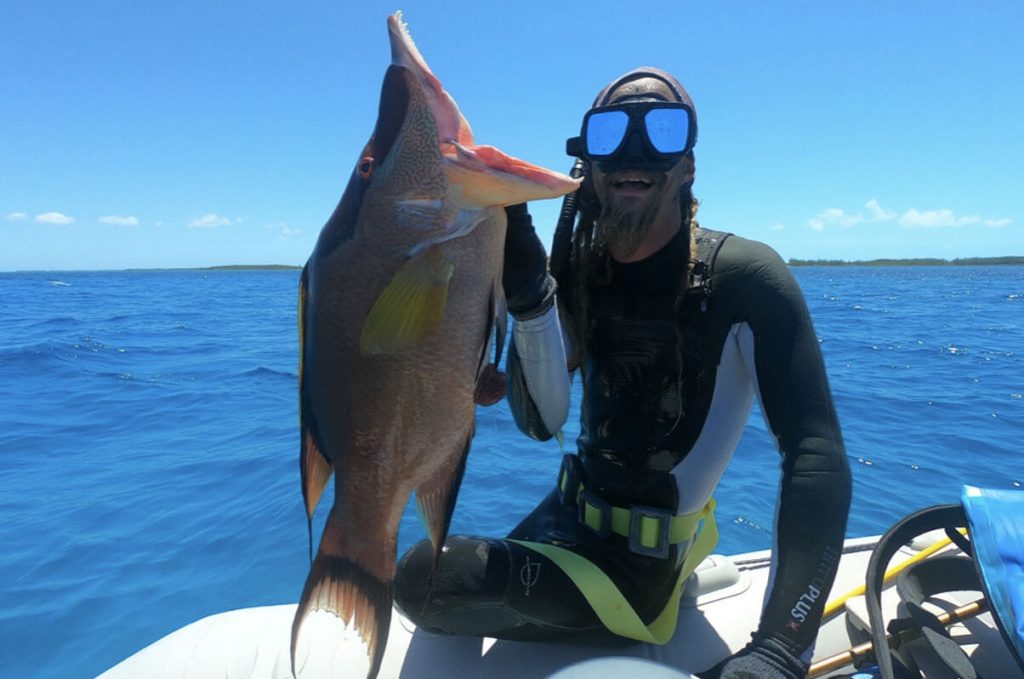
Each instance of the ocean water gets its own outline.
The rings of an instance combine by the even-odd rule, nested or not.
[[[0,676],[91,677],[163,635],[202,616],[235,608],[297,601],[308,568],[306,525],[299,489],[295,310],[297,271],[0,273]],[[846,268],[795,268],[816,324],[856,483],[848,535],[877,534],[914,508],[957,500],[961,483],[1018,489],[1024,481],[1024,277],[1023,267],[938,267]],[[498,535],[510,529],[552,486],[561,454],[557,442],[538,444],[517,433],[505,404],[478,411],[478,430],[451,530]],[[778,457],[756,410],[718,493],[722,553],[768,548],[778,477]],[[399,536],[402,549],[425,534],[409,511]],[[579,431],[572,421],[565,429],[568,446]],[[315,517],[322,527],[328,501]]]

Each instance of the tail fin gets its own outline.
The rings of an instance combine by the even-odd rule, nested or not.
[[[299,635],[306,617],[311,611],[322,610],[335,614],[347,626],[354,629],[366,646],[370,662],[369,679],[378,676],[389,630],[393,598],[393,583],[383,581],[352,560],[344,557],[325,553],[321,546],[312,565],[299,601],[292,628],[291,641],[291,657],[292,675],[296,676],[296,657]],[[333,515],[328,520],[329,524],[335,519]],[[333,528],[328,525],[325,532]],[[331,649],[324,649],[325,654]]]

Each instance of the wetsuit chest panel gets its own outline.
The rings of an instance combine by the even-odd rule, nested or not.
[[[588,306],[591,331],[581,369],[584,387],[579,448],[588,470],[605,463],[632,472],[667,473],[679,463],[700,433],[701,425],[710,405],[721,347],[729,328],[715,328],[703,297],[687,294],[683,300],[676,299],[680,276],[685,270],[685,255],[675,242],[646,262],[613,266],[611,285],[593,287]],[[601,470],[601,476],[614,476],[614,471]]]
[[[593,359],[586,362],[584,379],[587,386],[588,409],[585,415],[585,426],[592,440],[602,449],[625,455],[654,452],[678,421],[681,413],[678,373],[679,361],[676,355],[677,340],[674,325],[668,321],[596,320],[589,354]]]

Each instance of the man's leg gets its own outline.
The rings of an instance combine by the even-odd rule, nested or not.
[[[412,548],[400,560],[395,583],[395,602],[400,611],[419,627],[436,633],[491,637],[514,640],[552,640],[570,637],[614,639],[606,630],[576,587],[558,566],[531,549],[507,540],[452,536],[446,543],[436,572],[430,577],[434,551],[429,541],[423,541]]]
[[[615,584],[646,624],[659,615],[674,588],[680,563],[678,553],[673,547],[668,560],[632,554],[621,536],[600,537],[578,521],[575,509],[562,505],[553,491],[509,534],[509,540],[451,536],[445,544],[436,572],[431,576],[433,549],[428,540],[417,544],[400,559],[395,584],[395,601],[400,611],[421,628],[440,633],[491,637],[514,640],[549,640],[575,638],[582,640],[627,641],[608,632],[581,592],[562,568],[541,554],[512,540],[549,544],[576,552],[599,567]]]

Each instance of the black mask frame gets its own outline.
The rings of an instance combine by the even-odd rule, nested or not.
[[[695,112],[691,106],[682,102],[650,101],[628,101],[624,102],[592,108],[584,115],[580,135],[566,140],[566,151],[568,155],[593,161],[615,162],[627,153],[631,135],[639,134],[645,147],[643,154],[658,160],[677,160],[691,151],[696,143],[697,129]],[[647,114],[656,109],[669,109],[684,110],[687,121],[686,137],[682,150],[661,151],[651,138],[647,123]],[[629,118],[616,147],[606,153],[594,153],[589,150],[588,136],[590,132],[590,121],[593,116],[612,111],[623,111]]]

